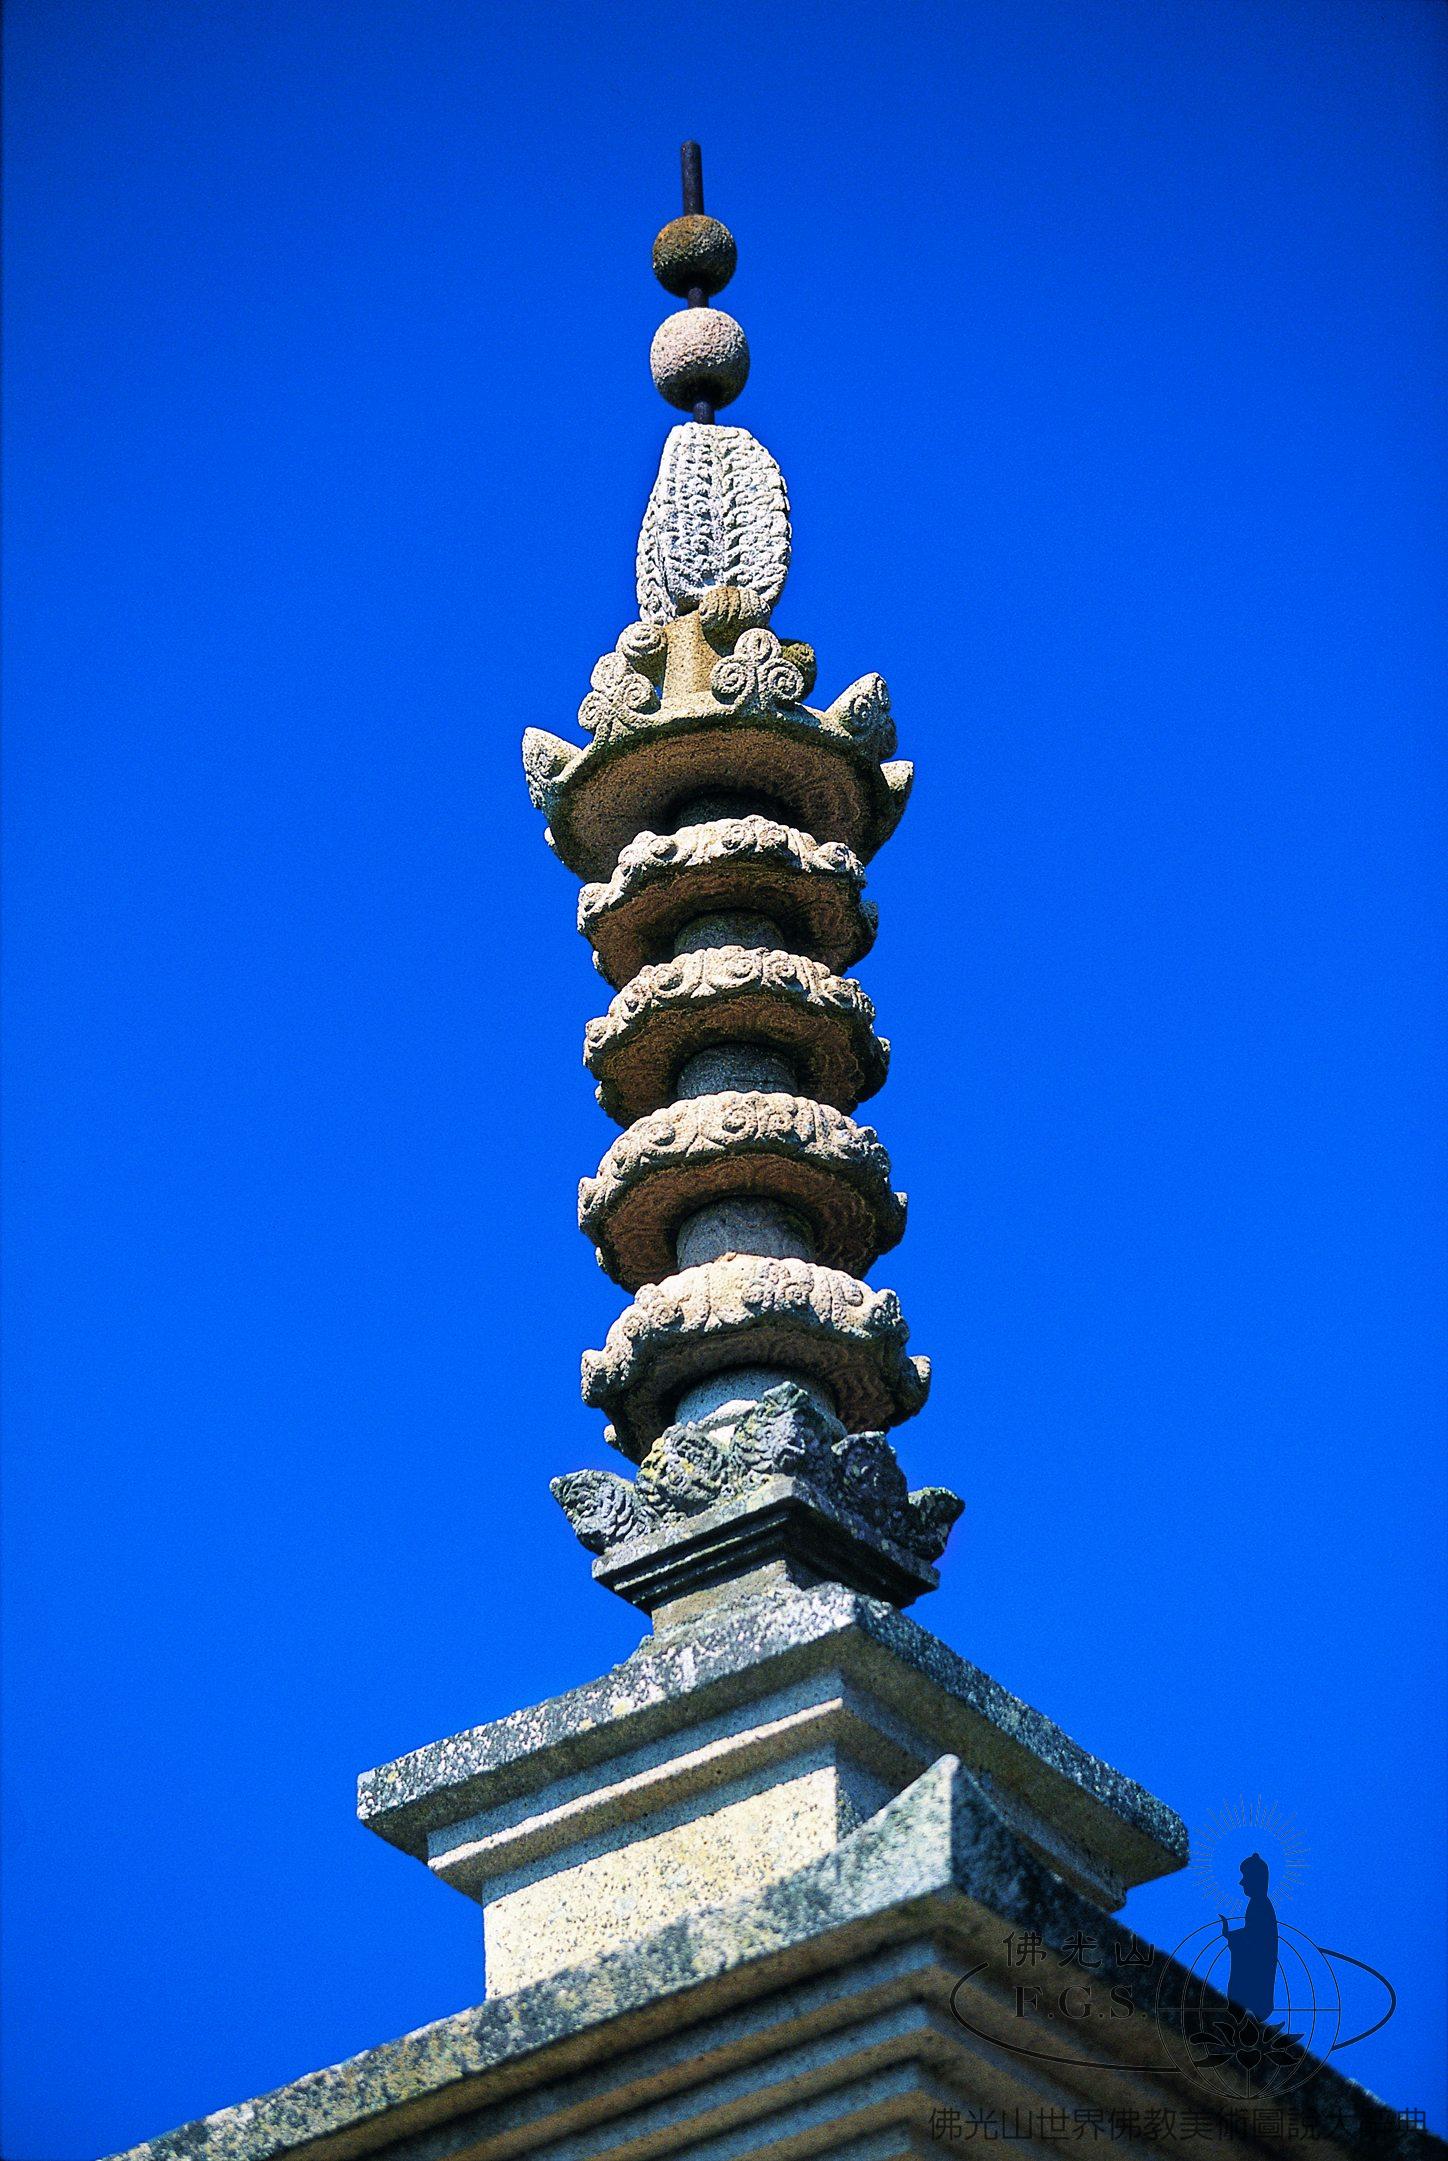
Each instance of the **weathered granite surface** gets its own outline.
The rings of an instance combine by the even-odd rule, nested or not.
[[[854,980],[838,977],[807,955],[730,945],[684,953],[644,968],[616,994],[605,1014],[586,1024],[583,1062],[596,1081],[599,1106],[622,1125],[646,1115],[672,1100],[677,1069],[693,1052],[721,1039],[764,1043],[782,1050],[802,1079],[802,1091],[847,1113],[882,1086],[888,1069],[889,1042],[876,1033],[874,1004]]]
[[[746,1410],[724,1407],[704,1417],[669,1427],[653,1444],[633,1481],[592,1469],[553,1480],[552,1489],[582,1544],[602,1557],[594,1578],[672,1625],[711,1587],[746,1576],[757,1581],[764,1566],[775,1580],[804,1587],[831,1579],[903,1607],[937,1583],[934,1567],[964,1504],[945,1488],[909,1489],[893,1448],[880,1431],[850,1432],[834,1414],[794,1383],[770,1387]]]
[[[963,1504],[941,1487],[910,1491],[893,1448],[880,1431],[850,1432],[840,1419],[794,1383],[775,1386],[743,1412],[724,1408],[700,1420],[671,1426],[651,1445],[632,1484],[606,1472],[582,1472],[552,1482],[581,1542],[598,1553],[622,1540],[648,1536],[694,1517],[723,1501],[740,1498],[764,1480],[786,1477],[813,1491],[819,1501],[932,1560],[938,1558]]]
[[[788,496],[782,472],[766,448],[746,430],[737,427],[678,425],[668,433],[643,519],[637,549],[636,584],[641,619],[660,624],[699,606],[708,594],[719,589],[744,589],[758,596],[764,622],[782,593],[789,567],[791,542]]]
[[[656,237],[653,247],[653,272],[665,289],[681,299],[696,293],[706,298],[722,290],[732,277],[737,264],[737,247],[732,233],[721,221],[698,212],[685,214],[669,222]]]
[[[859,1766],[822,1747],[795,1762],[782,1778],[769,1765],[646,1818],[628,1842],[586,1838],[568,1849],[569,1859],[561,1869],[519,1868],[492,1886],[484,1908],[486,1994],[490,1999],[645,1938],[677,1918],[740,1897],[747,1889],[779,1880],[829,1851],[890,1797]]]
[[[767,1475],[700,1512],[606,1545],[592,1567],[595,1580],[650,1614],[656,1633],[699,1619],[723,1603],[767,1593],[836,1584],[903,1608],[939,1583],[922,1534],[907,1545],[821,1493],[807,1478]],[[922,1517],[939,1528],[931,1547],[941,1547],[962,1504],[944,1489],[927,1489],[913,1498]]]
[[[881,1253],[898,1243],[905,1226],[906,1196],[892,1188],[890,1160],[873,1130],[818,1100],[792,1093],[727,1090],[674,1102],[638,1120],[610,1146],[594,1177],[579,1182],[579,1226],[596,1244],[600,1264],[629,1291],[672,1272],[677,1260],[675,1243],[681,1223],[711,1200],[736,1193],[768,1197],[804,1219],[812,1235],[813,1259],[861,1275]]]
[[[610,880],[582,887],[577,927],[593,946],[597,970],[618,987],[648,965],[671,956],[681,927],[711,908],[746,908],[781,923],[787,935],[780,942],[811,953],[837,974],[869,951],[877,929],[877,910],[862,897],[865,875],[858,858],[841,843],[821,843],[791,827],[756,814],[710,820],[665,834],[643,831],[622,851]]]
[[[655,385],[668,402],[688,412],[701,400],[720,408],[736,399],[748,378],[750,359],[747,340],[740,324],[727,312],[710,308],[686,308],[668,316],[655,333],[650,352],[650,368]]]
[[[124,2161],[337,2161],[370,2153],[402,2161],[523,2154],[640,2156],[889,2153],[925,2149],[933,2107],[1029,2107],[1080,2100],[1199,2113],[1205,2099],[1164,2054],[1160,2068],[1140,2061],[1162,1962],[1130,1983],[1137,2018],[1093,2022],[1086,2040],[1053,2032],[1061,2057],[1048,2068],[982,2044],[951,2013],[952,2002],[999,2017],[1003,2006],[975,1974],[1005,1929],[1034,1930],[1055,1949],[1099,1925],[1099,1914],[1025,1850],[975,1777],[948,1756],[830,1852],[762,1891],[683,1917],[632,1948],[562,1972],[130,2150]],[[1441,2161],[1445,2142],[1409,2128],[1364,2090],[1324,2066],[1270,2129],[1223,2136],[1215,2148],[1230,2161],[1313,2149],[1335,2161]],[[1200,2150],[1190,2129],[1182,2152]]]
[[[908,1732],[897,1743],[898,1784],[903,1785],[938,1753],[957,1753],[1019,1817],[1021,1833],[1098,1889],[1101,1904],[1119,1903],[1124,1888],[1183,1866],[1187,1833],[1177,1815],[1130,1779],[1084,1751],[1055,1725],[910,1620],[879,1601],[830,1585],[725,1604],[705,1620],[652,1637],[611,1673],[545,1703],[430,1745],[367,1774],[359,1781],[358,1815],[378,1834],[420,1860],[461,1821],[565,1779],[606,1780],[609,1765],[636,1749],[668,1752],[678,1736],[711,1719],[734,1717],[797,1685],[815,1687],[814,1701],[836,1700],[841,1686],[864,1692]]]
[[[521,754],[530,797],[548,821],[548,839],[561,861],[587,881],[609,881],[622,850],[643,831],[673,831],[676,807],[711,790],[747,791],[772,807],[762,813],[823,843],[840,843],[866,861],[895,830],[908,798],[914,768],[893,758],[897,732],[882,679],[862,677],[822,710],[804,703],[815,657],[803,642],[783,640],[758,622],[760,595],[729,587],[716,608],[702,606],[662,624],[629,625],[596,668],[579,716],[591,739],[585,747],[536,727],[525,731]]]
[[[847,1115],[883,1083],[890,1053],[862,987],[834,971],[868,948],[876,919],[862,901],[863,859],[892,829],[909,791],[888,690],[878,673],[860,677],[821,712],[804,705],[817,674],[813,649],[768,627],[790,562],[788,504],[778,466],[748,433],[711,424],[723,382],[701,390],[696,423],[671,432],[645,517],[638,558],[640,615],[596,663],[578,715],[586,746],[530,729],[524,738],[524,772],[557,852],[586,879],[578,920],[615,992],[607,1012],[587,1025],[584,1052],[601,1107],[629,1130],[580,1192],[580,1222],[634,1302],[582,1362],[583,1399],[607,1414],[606,1439],[640,1462],[665,1430],[784,1379],[811,1394],[856,1433],[896,1424],[921,1406],[929,1363],[905,1351],[907,1331],[894,1293],[866,1286],[861,1274],[901,1234],[905,1209],[877,1140]],[[769,1539],[783,1580],[810,1583],[822,1567],[903,1601],[934,1585],[933,1570],[883,1560],[873,1535],[853,1550],[839,1508],[809,1523],[807,1500],[787,1496],[771,1514],[748,1505],[713,1543],[693,1536],[635,1576],[604,1577],[647,1605],[668,1586],[673,1606],[737,1572],[757,1585]],[[679,344],[675,398],[734,329],[698,289],[660,335]],[[589,1473],[556,1487],[591,1542],[594,1524],[634,1508],[635,1497]]]
[[[739,1252],[645,1285],[610,1328],[602,1350],[585,1352],[582,1365],[583,1400],[610,1416],[604,1438],[632,1461],[640,1462],[670,1423],[682,1392],[709,1374],[763,1362],[817,1382],[851,1431],[893,1427],[918,1412],[929,1392],[930,1362],[907,1351],[908,1332],[895,1292],[869,1287],[847,1273],[798,1259],[774,1259]]]

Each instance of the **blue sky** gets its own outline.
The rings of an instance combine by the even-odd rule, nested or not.
[[[462,2007],[481,1987],[477,1911],[353,1822],[358,1771],[596,1675],[638,1640],[637,1618],[592,1586],[546,1480],[606,1456],[576,1370],[622,1303],[573,1226],[574,1187],[610,1139],[578,1060],[600,990],[517,767],[525,724],[568,732],[591,665],[629,618],[636,526],[668,417],[648,383],[652,232],[675,208],[677,142],[702,137],[711,205],[734,226],[754,375],[733,413],[781,458],[795,507],[796,566],[776,627],[816,644],[826,693],[877,667],[890,681],[916,799],[870,876],[883,930],[861,972],[896,1052],[871,1113],[913,1202],[906,1242],[880,1266],[937,1369],[931,1404],[899,1438],[911,1478],[955,1484],[970,1504],[923,1622],[1202,1825],[1245,1795],[1292,1817],[1307,1861],[1290,1917],[1395,1978],[1398,2018],[1342,2063],[1397,2104],[1443,2113],[1443,769],[1445,13],[1427,0],[960,0],[956,6],[740,1],[718,22],[664,6],[18,1],[9,18],[7,1940],[3,2151],[11,2161],[81,2161]],[[1187,1876],[1134,1895],[1127,1915],[1164,1946],[1212,1916]]]

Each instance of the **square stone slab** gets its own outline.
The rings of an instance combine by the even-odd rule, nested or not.
[[[640,1939],[681,1915],[781,1879],[834,1848],[949,1751],[967,1765],[1025,1846],[1097,1906],[1115,1910],[1130,1887],[1183,1866],[1187,1834],[1177,1815],[891,1607],[834,1585],[752,1598],[651,1639],[601,1680],[403,1757],[359,1781],[359,1814],[366,1825],[483,1905],[490,1997]]]

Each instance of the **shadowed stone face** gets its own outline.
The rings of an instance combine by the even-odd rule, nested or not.
[[[768,943],[813,955],[839,974],[870,950],[878,919],[873,905],[862,898],[866,875],[858,858],[839,842],[823,842],[758,811],[706,804],[690,810],[690,821],[669,832],[642,831],[622,850],[609,881],[585,885],[580,896],[578,926],[594,947],[596,968],[617,989],[647,965],[681,950],[680,939],[702,914],[749,922],[750,931],[774,930]]]
[[[676,1407],[676,1421],[680,1424],[702,1421],[717,1412],[733,1411],[756,1406],[774,1387],[795,1385],[811,1400],[828,1410],[828,1399],[824,1390],[778,1368],[745,1366],[714,1374],[685,1391]]]
[[[660,1815],[655,1826],[612,1846],[605,1837],[595,1852],[582,1848],[572,1865],[494,1899],[483,1910],[487,1996],[503,1994],[650,1934],[678,1917],[740,1897],[743,1891],[777,1881],[828,1852],[891,1797],[887,1786],[828,1747],[802,1756],[793,1775],[782,1778],[771,1767],[712,1787]]]
[[[776,1202],[806,1228],[810,1242],[806,1258],[861,1276],[879,1255],[898,1242],[905,1224],[906,1197],[891,1188],[889,1161],[873,1130],[816,1101],[794,1093],[731,1089],[676,1100],[633,1124],[606,1152],[596,1176],[579,1182],[579,1224],[597,1246],[600,1265],[629,1291],[675,1271],[678,1228],[706,1201],[735,1195]]]
[[[765,1045],[745,1043],[718,1043],[687,1056],[679,1069],[673,1091],[676,1098],[689,1099],[714,1096],[727,1091],[793,1093],[795,1086],[794,1066],[784,1052]]]
[[[766,950],[785,946],[785,940],[778,926],[767,917],[740,910],[732,912],[721,912],[695,917],[677,933],[674,942],[674,954],[679,955],[707,948],[735,946],[747,949]]]
[[[782,805],[754,789],[715,787],[689,796],[669,808],[665,823],[665,831],[677,832],[708,823],[743,820],[752,816],[782,823]]]
[[[586,1025],[584,1059],[596,1082],[599,1104],[621,1124],[630,1124],[679,1092],[672,1079],[696,1052],[724,1045],[764,1045],[789,1059],[800,1091],[848,1112],[881,1088],[888,1069],[889,1043],[874,1030],[874,1006],[856,981],[839,977],[808,956],[775,949],[760,950],[730,945],[700,949],[645,968],[615,995],[606,1014]]]
[[[735,1252],[807,1260],[814,1259],[813,1241],[805,1224],[787,1209],[772,1201],[740,1197],[711,1203],[681,1223],[676,1240],[677,1263],[681,1269],[701,1265]]]

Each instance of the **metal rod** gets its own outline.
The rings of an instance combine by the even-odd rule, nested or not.
[[[702,215],[704,202],[701,146],[696,142],[689,141],[681,146],[683,210],[685,215]],[[689,288],[686,298],[687,305],[691,308],[707,306],[709,298],[701,285]]]
[[[704,211],[704,196],[701,146],[696,141],[686,141],[681,147],[682,204],[684,216],[702,215]],[[692,417],[697,424],[706,425],[715,423],[715,408],[710,400],[699,400],[694,404]],[[689,289],[686,304],[691,308],[708,306],[707,295],[701,286]]]
[[[704,211],[704,200],[701,146],[695,141],[686,141],[681,147],[682,203],[684,215],[701,215]]]

